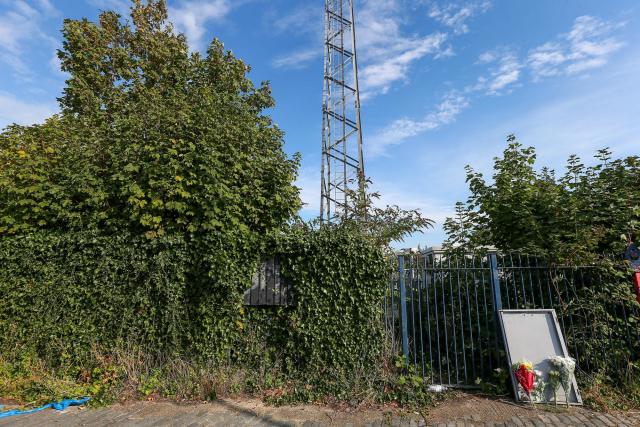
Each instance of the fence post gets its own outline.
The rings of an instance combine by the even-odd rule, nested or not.
[[[408,364],[409,358],[408,327],[406,300],[405,272],[404,259],[404,255],[398,255],[400,298],[399,304],[400,304],[402,347],[403,354]]]
[[[496,334],[495,343],[498,360],[500,360],[500,351],[503,341],[503,333],[500,321],[499,311],[502,310],[502,302],[500,285],[499,272],[496,252],[489,252],[488,254],[490,265],[493,294],[494,313],[495,331]]]
[[[498,321],[498,311],[502,309],[502,304],[500,284],[496,252],[490,252],[488,253],[490,264],[491,272],[491,276],[493,291],[494,306],[496,318],[496,321]]]

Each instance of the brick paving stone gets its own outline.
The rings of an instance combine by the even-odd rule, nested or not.
[[[204,426],[216,426],[217,420],[219,420],[220,416],[219,414],[206,414],[200,418]]]
[[[527,418],[521,418],[522,421],[525,427],[535,427],[535,425],[533,421]]]
[[[133,424],[137,427],[150,427],[156,424],[161,418],[156,416],[150,416],[142,420],[136,420]]]
[[[618,417],[612,414],[602,414],[603,418],[604,417],[615,426],[618,427],[626,426],[626,422],[621,419]]]
[[[544,414],[538,414],[538,418],[542,423],[545,426],[551,426],[553,425],[551,420]]]
[[[614,414],[610,414],[619,422],[628,426],[630,426],[634,425],[634,420],[630,417],[625,414],[621,413],[618,413]]]
[[[615,424],[605,416],[602,414],[595,414],[596,417],[600,420],[606,425],[610,427],[616,427],[616,424]]]
[[[567,417],[574,426],[576,426],[576,427],[581,425],[581,422],[575,415],[571,414],[569,415],[567,415]]]
[[[568,414],[556,414],[556,416],[563,427],[579,427],[569,418]]]
[[[112,426],[141,427],[163,426],[208,427],[222,426],[255,427],[283,427],[288,426],[317,427],[340,424],[331,424],[329,418],[322,419],[324,412],[316,413],[316,421],[279,421],[277,409],[267,408],[253,410],[240,406],[196,407],[141,403],[135,405],[96,409],[83,409],[73,408],[62,412],[48,411],[5,419],[0,419],[0,426],[32,427],[55,426],[73,427]],[[515,415],[503,422],[483,422],[478,414],[461,416],[446,423],[432,424],[437,427],[470,427],[474,426],[527,427],[617,427],[627,427],[640,426],[640,413],[634,412],[604,414],[592,412],[579,408],[575,408],[569,411],[553,412],[525,411],[521,414]],[[426,422],[418,417],[397,416],[391,417],[380,414],[380,419],[369,423],[371,427],[386,427],[390,425],[400,427],[419,427],[426,426]],[[353,427],[357,422],[357,417],[353,423],[344,425]]]
[[[524,424],[522,420],[517,416],[513,416],[511,419],[511,420],[515,425],[520,427],[524,426]]]
[[[108,426],[115,426],[120,425],[131,419],[131,417],[135,417],[136,414],[142,410],[142,408],[136,408],[131,410],[131,412],[127,411],[124,411],[117,415],[113,417],[113,419],[107,424],[105,424],[105,427]]]
[[[95,422],[104,418],[109,414],[109,408],[101,408],[96,410],[86,410],[79,413],[77,418],[83,426],[88,425],[95,424]]]
[[[557,414],[548,413],[550,414],[546,414],[546,416],[550,421],[552,426],[561,427],[564,425],[556,415]]]
[[[589,416],[589,421],[593,424],[598,427],[607,427],[607,424],[597,418],[598,417],[591,416],[590,418]]]
[[[534,418],[530,420],[534,423],[535,427],[546,427],[546,423],[538,418]]]
[[[593,427],[596,425],[593,423],[582,414],[578,413],[575,414],[575,415],[583,424],[584,425],[589,427]]]

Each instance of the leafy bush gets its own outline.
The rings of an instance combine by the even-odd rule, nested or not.
[[[318,228],[300,224],[274,241],[274,250],[281,254],[282,272],[294,285],[294,307],[273,310],[253,310],[249,312],[248,334],[266,339],[266,345],[260,339],[247,341],[252,344],[258,343],[258,348],[238,350],[241,355],[259,354],[259,360],[245,361],[250,366],[259,366],[266,358],[269,364],[278,364],[287,375],[287,379],[305,385],[301,389],[280,391],[296,393],[294,400],[312,400],[328,394],[340,398],[357,398],[355,388],[365,393],[371,393],[381,373],[384,342],[381,319],[382,301],[389,270],[381,248],[373,243],[369,237],[353,224],[347,223],[341,226],[324,225]],[[278,395],[280,402],[286,397]]]
[[[50,367],[76,366],[84,370],[104,365],[95,360],[95,348],[106,355],[128,349],[140,349],[149,362],[157,358],[156,369],[163,369],[161,361],[173,358],[217,366],[232,365],[258,373],[277,365],[282,384],[288,381],[305,383],[305,399],[312,400],[328,394],[348,398],[354,383],[360,382],[359,389],[374,388],[382,365],[383,336],[380,305],[389,269],[381,249],[356,227],[347,225],[340,227],[296,227],[273,242],[271,248],[283,254],[283,272],[294,285],[295,306],[270,309],[241,307],[242,292],[250,286],[250,277],[256,265],[249,254],[239,267],[227,261],[225,277],[211,273],[198,276],[212,255],[191,250],[185,241],[164,236],[150,241],[145,236],[103,236],[92,233],[77,233],[72,236],[36,232],[27,237],[6,237],[0,241],[0,282],[0,349],[9,356],[12,348],[20,348],[36,356]],[[140,372],[138,393],[152,394],[159,386],[158,371]]]
[[[247,285],[268,236],[294,218],[301,203],[294,182],[299,158],[290,158],[283,152],[283,134],[263,112],[274,105],[267,83],[256,88],[247,75],[249,67],[214,40],[204,56],[190,53],[184,36],[175,34],[167,18],[165,1],[134,2],[130,22],[111,12],[101,13],[98,24],[83,20],[64,20],[64,46],[59,52],[63,70],[70,74],[60,102],[62,112],[38,126],[11,126],[0,134],[0,257],[5,267],[0,274],[3,306],[0,323],[6,328],[0,343],[25,342],[38,354],[86,360],[90,342],[108,349],[127,341],[163,353],[194,354],[210,358],[226,358],[232,344],[241,336],[242,292]]]
[[[495,159],[492,181],[487,181],[484,176],[467,166],[467,180],[470,192],[467,202],[456,204],[456,216],[447,220],[444,227],[449,236],[447,247],[461,247],[469,250],[484,246],[494,246],[504,251],[516,250],[534,254],[547,255],[556,262],[569,262],[584,264],[604,254],[621,254],[624,250],[627,236],[640,228],[640,207],[637,201],[640,196],[640,159],[637,155],[614,160],[609,149],[599,150],[595,156],[598,161],[594,166],[585,166],[577,156],[573,155],[568,159],[565,173],[561,175],[546,167],[536,169],[536,155],[534,147],[523,147],[512,134],[502,156]]]

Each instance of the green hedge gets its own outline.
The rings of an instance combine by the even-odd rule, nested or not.
[[[291,307],[265,308],[242,307],[242,294],[250,285],[250,279],[260,257],[257,250],[244,252],[233,236],[213,237],[206,245],[209,251],[200,252],[182,238],[168,236],[150,241],[143,237],[93,235],[89,233],[74,235],[33,234],[27,237],[2,238],[0,245],[0,348],[5,357],[17,348],[35,354],[53,367],[66,360],[82,365],[90,362],[93,347],[108,351],[125,348],[141,348],[152,357],[173,355],[185,358],[258,367],[265,364],[281,363],[283,375],[293,378],[313,374],[317,382],[339,380],[335,375],[345,377],[364,366],[377,367],[383,344],[380,317],[381,302],[388,271],[382,252],[358,231],[347,227],[301,227],[272,242],[270,251],[283,253],[283,272],[294,284],[295,305]],[[211,251],[214,241],[218,241],[219,251]]]

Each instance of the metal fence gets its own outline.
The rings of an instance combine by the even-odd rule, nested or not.
[[[391,279],[384,306],[385,326],[394,351],[403,353],[423,377],[432,383],[454,386],[471,386],[479,379],[488,380],[496,367],[505,367],[506,361],[497,320],[497,310],[555,308],[571,355],[577,359],[579,368],[586,371],[601,369],[612,371],[627,379],[637,371],[640,354],[640,336],[639,311],[626,273],[594,266],[552,266],[542,259],[526,255],[489,253],[447,255],[441,251],[398,256],[398,266]]]

